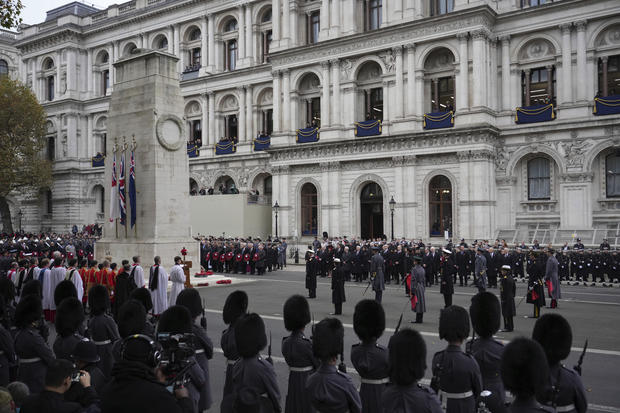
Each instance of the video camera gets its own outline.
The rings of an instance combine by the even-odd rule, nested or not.
[[[191,333],[175,334],[162,332],[157,334],[157,341],[161,347],[161,352],[160,367],[166,378],[168,385],[173,384],[175,388],[182,386],[189,382],[188,371],[196,362],[190,358],[195,355],[194,343],[194,335]]]

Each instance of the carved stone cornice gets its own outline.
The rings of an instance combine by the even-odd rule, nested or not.
[[[496,176],[495,181],[496,179],[496,184],[499,186],[513,186],[517,181],[517,177],[515,176]]]
[[[490,160],[495,159],[495,153],[490,150],[483,149],[479,150],[470,150],[457,152],[457,156],[460,161],[471,161]]]
[[[593,172],[581,172],[579,173],[568,173],[560,175],[560,183],[588,183],[592,182],[593,178]]]

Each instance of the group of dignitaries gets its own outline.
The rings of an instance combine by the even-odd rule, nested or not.
[[[246,239],[217,239],[210,237],[200,239],[200,265],[206,271],[224,273],[260,275],[286,267],[286,257],[288,245],[285,238],[272,240],[268,239],[264,242],[258,238],[253,240],[250,236]]]

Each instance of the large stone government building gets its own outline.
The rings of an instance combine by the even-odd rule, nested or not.
[[[607,236],[613,245],[620,241],[620,1],[610,0],[134,0],[101,10],[76,2],[49,11],[43,23],[0,34],[0,73],[15,77],[30,86],[48,113],[48,156],[54,160],[54,187],[33,197],[16,194],[11,200],[15,217],[21,209],[24,229],[65,231],[76,225],[106,221],[104,169],[112,163],[109,153],[104,166],[94,166],[107,149],[106,117],[115,79],[115,62],[139,49],[160,49],[176,55],[183,97],[191,178],[187,190],[236,188],[250,202],[279,203],[278,234],[302,238],[322,234],[373,237],[391,233],[392,219],[395,237],[425,238],[449,236],[468,239],[502,237],[511,242],[538,238],[542,243],[570,241],[576,234],[592,245]]]

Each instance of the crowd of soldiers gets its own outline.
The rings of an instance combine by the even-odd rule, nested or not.
[[[222,273],[262,275],[266,272],[271,272],[286,267],[286,257],[288,246],[286,238],[274,239],[269,238],[263,242],[260,238],[234,239],[217,239],[213,237],[201,237],[200,242],[200,260],[201,266],[204,270]]]

